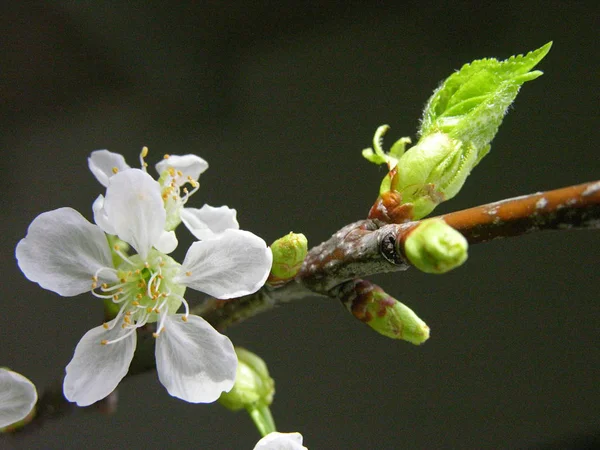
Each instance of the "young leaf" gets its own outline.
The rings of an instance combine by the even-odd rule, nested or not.
[[[526,55],[513,56],[503,62],[492,58],[477,60],[462,67],[459,71],[448,77],[434,93],[426,105],[419,134],[425,136],[440,131],[466,144],[471,144],[477,149],[481,160],[481,153],[494,137],[508,107],[514,100],[522,84],[540,76],[542,71],[531,71],[545,56],[550,50],[552,41]]]

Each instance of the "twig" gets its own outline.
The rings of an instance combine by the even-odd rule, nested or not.
[[[222,331],[230,326],[270,309],[275,305],[316,295],[340,298],[339,286],[351,280],[375,274],[407,270],[410,265],[403,253],[403,243],[419,221],[379,226],[377,221],[366,219],[346,226],[337,232],[332,237],[309,252],[297,277],[279,287],[265,286],[252,295],[226,301],[210,299],[192,312],[203,317],[217,329]],[[451,226],[461,232],[471,244],[486,242],[490,240],[546,230],[559,230],[600,228],[600,180],[546,192],[522,196],[439,216]],[[38,402],[38,414],[24,429],[12,436],[16,438],[28,430],[32,431],[42,426],[45,421],[65,417],[76,408],[62,396],[61,382],[47,389]],[[155,369],[153,329],[151,325],[139,330],[136,354],[130,368],[129,376]],[[113,398],[99,402],[101,411],[114,411]]]

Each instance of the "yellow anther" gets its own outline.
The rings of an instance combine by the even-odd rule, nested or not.
[[[138,269],[136,269],[135,274],[138,275],[142,272]]]
[[[196,181],[193,180],[191,181],[190,182],[193,188],[195,188],[199,186],[199,183]]]
[[[108,284],[106,283],[104,283],[101,285],[102,289],[106,289],[104,290],[108,289]]]
[[[124,322],[121,326],[122,329],[125,329],[127,326]]]
[[[119,295],[115,294],[114,296],[113,294],[113,300],[117,301],[119,299]]]
[[[163,157],[163,159],[167,159],[171,157],[170,156],[169,154],[165,154]]]
[[[124,317],[123,321],[127,324],[131,324],[131,318],[130,320],[129,316],[124,316]]]
[[[144,265],[145,268],[149,268],[150,266],[148,262],[145,262]]]
[[[173,200],[177,200],[177,196],[175,195],[173,195],[172,198]]]
[[[115,251],[119,251],[120,249],[119,245],[117,244],[115,244],[113,248],[114,248]]]
[[[183,176],[183,174],[180,170],[176,170],[178,171],[176,172],[178,176],[181,176],[179,177]]]
[[[99,343],[101,343],[101,345],[106,345],[108,344],[108,340],[103,340]]]
[[[170,176],[173,177],[175,176],[175,169],[171,167],[169,167],[168,170]]]
[[[132,304],[134,306],[139,306],[140,304],[139,302],[135,301],[133,301]]]
[[[128,280],[124,277],[120,279],[121,284],[122,283],[126,283],[127,281]]]
[[[147,313],[152,313],[153,309],[152,307],[149,307],[146,309]]]
[[[156,278],[162,279],[160,280],[164,279],[164,276],[162,274],[160,274],[156,276],[158,277]]]
[[[108,329],[109,327],[108,323],[103,323],[103,328]]]
[[[141,300],[143,297],[144,296],[140,293],[139,292],[136,296],[137,299]],[[133,302],[135,303],[133,304],[137,303],[139,306],[139,302]]]
[[[166,201],[168,199],[169,195],[166,191],[165,193],[162,194],[162,199]]]
[[[143,158],[145,158],[148,154],[149,149],[148,148],[147,146],[144,146],[142,149],[140,156]]]
[[[97,283],[95,282],[93,282],[91,286],[93,288],[91,289],[96,289],[97,287]]]
[[[183,191],[185,194],[188,194],[189,192],[186,186],[185,188],[184,186]]]
[[[187,276],[191,276],[192,274],[192,272],[190,271],[188,271],[184,274]]]
[[[127,311],[125,314],[125,316],[131,316],[132,312],[131,311]]]
[[[164,267],[166,263],[165,261],[161,261],[159,264],[160,267]]]
[[[167,293],[164,292],[160,294],[161,297],[166,298],[168,296]]]
[[[96,282],[98,281],[98,277],[96,276],[92,276],[92,280]]]
[[[123,288],[119,288],[118,291],[120,293],[122,293],[123,292]]]
[[[187,180],[191,182],[194,181],[190,175],[188,175],[187,178]]]
[[[117,174],[119,170],[118,169],[117,167],[113,167],[112,170],[113,174]]]
[[[156,338],[160,335],[158,333],[154,332],[153,331],[152,335],[155,339]]]
[[[182,316],[182,321],[187,322],[188,320],[186,316]]]
[[[160,309],[159,308],[155,308],[154,311],[155,313],[159,314],[160,313]]]

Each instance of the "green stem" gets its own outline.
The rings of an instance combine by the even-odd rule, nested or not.
[[[249,405],[246,409],[258,430],[263,437],[272,432],[276,431],[276,427],[269,406],[265,404],[259,403],[260,404]]]

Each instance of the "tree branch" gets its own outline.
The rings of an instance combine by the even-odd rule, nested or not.
[[[278,287],[266,285],[254,294],[226,301],[210,299],[191,312],[203,317],[217,329],[221,331],[246,319],[268,310],[275,305],[316,295],[331,297],[344,300],[345,296],[354,299],[349,293],[340,291],[340,286],[349,281],[374,274],[407,270],[411,266],[403,251],[403,244],[411,232],[419,225],[420,221],[381,225],[381,221],[368,219],[350,224],[339,230],[328,240],[310,250],[296,278]],[[559,230],[600,228],[600,180],[546,192],[518,197],[439,216],[448,224],[464,235],[471,244],[486,242],[490,240],[546,230]],[[35,430],[48,420],[65,417],[76,408],[62,396],[62,383],[57,383],[45,391],[38,402],[36,417],[22,431]],[[139,330],[137,348],[128,376],[154,369],[154,340],[152,336],[153,326],[146,326]],[[101,411],[110,412],[114,410],[115,393],[88,409],[99,407]]]

